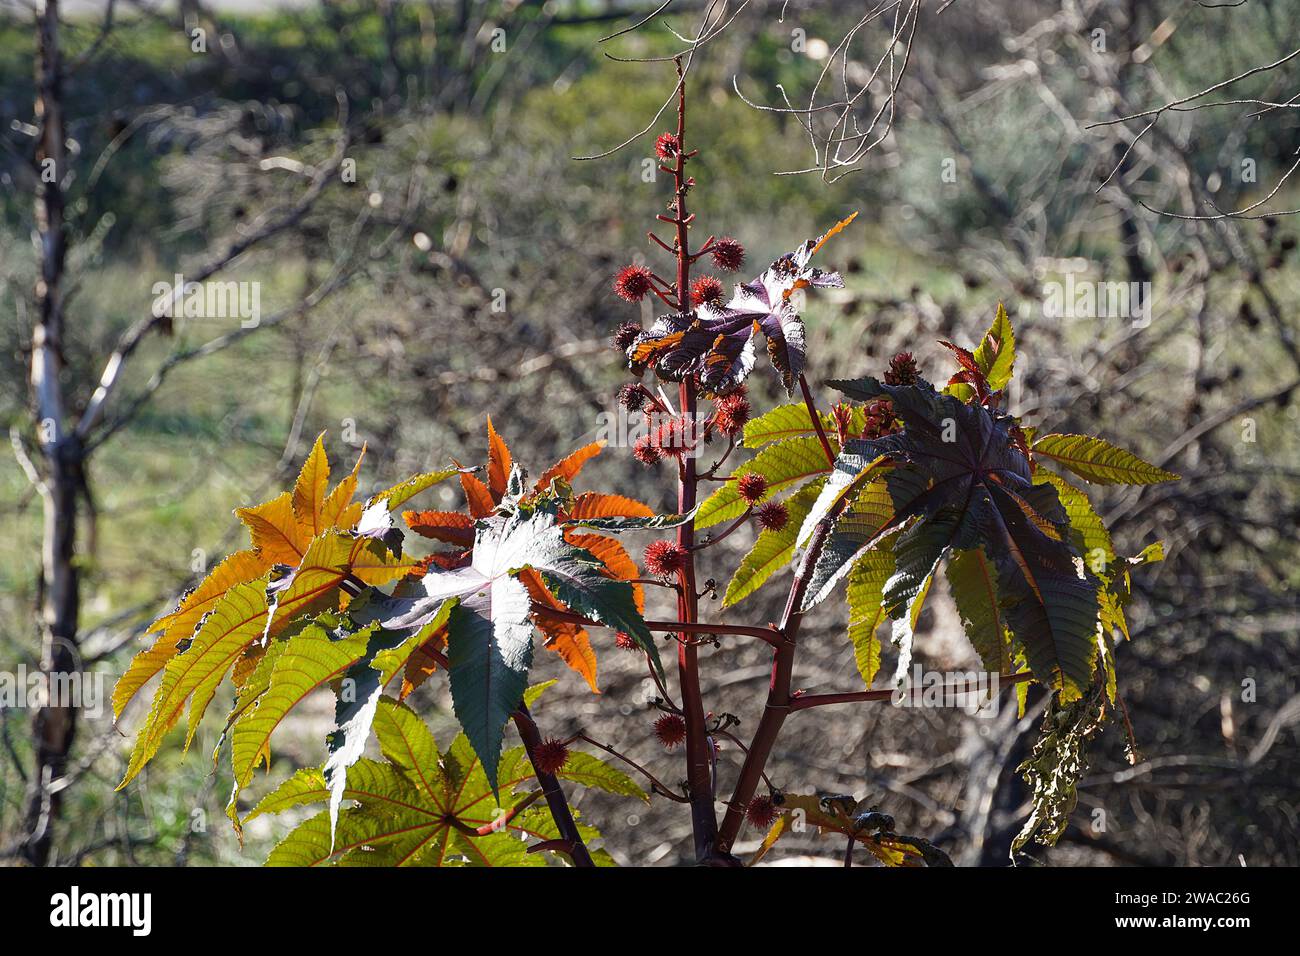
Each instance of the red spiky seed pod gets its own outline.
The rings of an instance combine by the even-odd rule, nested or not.
[[[789,520],[789,514],[786,505],[782,502],[770,502],[758,509],[755,516],[760,526],[766,530],[779,531],[783,529]]]
[[[678,572],[685,562],[686,550],[672,540],[662,539],[649,544],[644,553],[644,562],[646,570],[651,574],[661,577],[668,577]]]
[[[618,401],[620,405],[630,411],[638,411],[643,407],[646,397],[644,389],[638,383],[626,383],[618,390]]]
[[[553,774],[559,772],[565,764],[569,755],[569,748],[561,741],[554,738],[549,738],[538,746],[532,756],[538,772]]]
[[[726,271],[737,271],[743,266],[745,258],[745,250],[739,241],[731,237],[723,237],[715,241],[710,251],[714,263],[717,267]]]
[[[666,714],[655,720],[654,729],[656,735],[665,748],[673,749],[685,740],[686,732],[686,726],[684,720],[676,714]]]
[[[734,436],[740,433],[750,418],[751,405],[742,393],[734,393],[720,398],[715,402],[714,425],[718,430],[729,436]]]
[[[751,825],[761,829],[765,829],[771,826],[779,815],[779,811],[771,795],[758,795],[751,800],[746,809],[746,818]]]
[[[891,359],[889,367],[884,376],[885,383],[892,386],[913,385],[919,380],[919,369],[912,354],[908,352],[899,352]]]
[[[640,324],[628,321],[621,324],[611,340],[613,348],[619,351],[626,351],[643,331]]]
[[[633,444],[633,457],[639,462],[648,467],[658,463],[664,457],[662,452],[652,441],[649,435],[640,438]]]
[[[674,417],[662,422],[651,434],[650,441],[658,450],[661,456],[680,459],[693,448],[694,430],[687,419]]]
[[[691,302],[696,305],[714,305],[721,302],[724,292],[723,284],[717,277],[710,275],[699,276],[691,285]]]
[[[616,646],[623,650],[634,651],[641,650],[640,646],[632,636],[625,632],[620,631],[616,633],[615,640]]]
[[[623,268],[617,275],[613,283],[613,291],[620,297],[629,302],[638,302],[652,290],[652,274],[647,267],[635,265],[630,265]]]
[[[868,439],[876,439],[898,431],[895,423],[896,417],[892,406],[892,402],[888,399],[879,399],[865,405],[866,421],[862,437]]]
[[[675,133],[668,132],[664,132],[657,137],[655,144],[655,151],[658,158],[666,162],[676,157],[679,150],[679,141]]]
[[[740,476],[737,480],[737,489],[742,499],[751,504],[755,504],[762,500],[767,491],[768,481],[763,475],[755,473],[747,473]]]

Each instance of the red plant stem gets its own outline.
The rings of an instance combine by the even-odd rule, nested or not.
[[[746,524],[752,516],[753,506],[751,505],[740,517],[717,536],[709,536],[702,542],[693,546],[693,550],[697,552],[714,545],[718,544],[740,527]]]
[[[829,463],[833,468],[835,463],[835,457],[821,421],[820,415],[817,409],[804,375],[800,373],[799,378],[799,385],[813,425],[827,457]]]
[[[515,723],[557,828],[567,846],[566,851],[575,867],[595,867],[594,862],[577,827],[566,798],[555,775],[544,771],[539,767],[534,755],[542,743],[541,735],[526,706],[523,702],[511,715]]]
[[[896,691],[891,689],[811,695],[801,695],[793,697],[790,704],[790,710],[795,711],[816,707],[846,703],[888,701],[895,695]],[[1028,672],[998,675],[999,685],[1006,684],[1013,685],[1031,680],[1033,675]],[[952,691],[959,691],[964,688],[954,685],[943,690],[944,695]]]
[[[714,785],[711,763],[713,749],[708,739],[699,674],[697,647],[684,639],[678,645],[678,668],[682,715],[686,728],[687,785],[691,804],[692,825],[697,862],[703,863],[712,860],[717,836]],[[678,94],[676,160],[673,171],[675,194],[674,224],[676,229],[675,253],[677,261],[676,293],[683,309],[689,308],[689,295],[691,259],[688,230],[691,217],[687,210],[686,143],[686,84],[682,61],[677,59]],[[695,579],[694,534],[693,521],[677,528],[677,543],[686,553],[679,575],[681,586],[678,596],[678,618],[682,637],[694,632],[688,625],[696,624],[698,616]],[[686,514],[695,508],[697,487],[695,460],[688,456],[679,475],[678,492],[678,513]],[[689,378],[681,383],[679,390],[679,411],[688,421],[694,421],[696,412],[696,392],[694,383]]]
[[[717,849],[721,853],[729,853],[744,820],[744,810],[752,800],[773,747],[786,717],[791,711],[791,685],[797,636],[802,617],[800,609],[810,580],[810,576],[836,518],[843,506],[842,504],[819,521],[797,570],[779,628],[785,640],[775,648],[767,699],[719,831]]]

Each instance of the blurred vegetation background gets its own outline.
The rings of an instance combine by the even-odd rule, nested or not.
[[[813,162],[801,116],[746,105],[804,101],[824,67],[862,84],[889,43],[889,23],[874,21],[836,56],[867,4],[803,1],[723,4],[737,18],[697,54],[690,73],[698,232],[739,237],[754,270],[855,209],[859,220],[821,254],[847,277],[847,289],[808,299],[810,381],[877,373],[895,350],[912,349],[931,379],[948,374],[937,338],[972,344],[1004,301],[1018,330],[1016,408],[1046,429],[1102,434],[1186,476],[1173,487],[1095,491],[1126,555],[1163,538],[1169,560],[1139,574],[1120,680],[1145,762],[1129,767],[1118,726],[1098,740],[1073,825],[1057,849],[1035,853],[1050,864],[1271,864],[1300,862],[1298,500],[1299,479],[1296,216],[1186,220],[1262,200],[1287,173],[1300,146],[1296,109],[1250,105],[1170,112],[1126,154],[1149,119],[1101,127],[1088,125],[1156,107],[1282,57],[1300,46],[1295,3],[1257,0],[1238,8],[1099,0],[925,4],[887,137],[845,178],[773,174]],[[121,335],[151,310],[153,284],[193,271],[303,194],[346,130],[356,182],[335,176],[294,224],[236,257],[221,277],[260,283],[264,327],[226,343],[235,320],[182,318],[142,339],[86,468],[77,557],[82,592],[77,653],[109,691],[155,616],[242,538],[230,511],[278,493],[322,429],[337,471],[366,443],[365,492],[418,470],[485,458],[485,415],[534,471],[595,436],[626,373],[607,339],[621,321],[653,316],[612,296],[609,279],[623,263],[657,255],[644,236],[667,200],[667,179],[645,175],[660,121],[624,150],[587,162],[645,127],[673,90],[671,63],[609,59],[666,55],[684,47],[660,22],[600,44],[659,5],[617,0],[346,2],[259,8],[215,5],[76,4],[64,13],[68,244],[63,386],[75,409],[84,407]],[[909,832],[928,835],[965,864],[1002,865],[1026,807],[1014,768],[1034,737],[1036,713],[975,720],[953,710],[824,710],[789,723],[768,772],[783,787],[870,795]],[[239,844],[223,817],[229,770],[208,760],[220,728],[211,716],[187,758],[170,745],[136,785],[115,793],[143,704],[135,703],[117,728],[105,711],[82,715],[53,832],[53,863],[259,863],[289,821],[258,819]],[[19,451],[35,445],[29,374],[38,252],[33,240],[35,20],[26,2],[0,3],[0,415]],[[676,781],[677,760],[652,741],[642,671],[598,633],[602,694],[595,696],[552,655],[539,655],[538,677],[561,677],[538,713],[545,733],[588,731]],[[0,668],[39,667],[41,499],[13,455],[0,468]],[[620,863],[664,865],[688,860],[689,820],[671,803],[638,810],[591,793],[578,801]],[[1087,281],[1152,283],[1152,322],[1044,315],[1044,285],[1071,271]],[[18,860],[32,757],[29,713],[0,707],[0,854]],[[730,647],[705,654],[706,702],[753,726],[768,668],[760,649]],[[852,690],[858,682],[840,605],[830,601],[809,628],[796,681],[809,690]],[[581,488],[616,489],[669,509],[673,479],[610,447],[584,471]],[[332,709],[327,699],[281,732],[267,786],[320,759]],[[923,619],[922,660],[940,671],[972,665],[950,602],[939,594]],[[1217,98],[1284,102],[1300,89],[1299,60],[1237,82]],[[446,741],[454,726],[445,689],[434,679],[414,699]],[[728,614],[761,622],[778,614],[776,583]],[[762,361],[750,390],[758,410],[784,400]],[[747,541],[740,533],[707,568],[723,585]],[[782,842],[784,855],[837,856],[808,835]],[[1296,208],[1297,191],[1286,184],[1251,216]],[[705,5],[681,1],[667,22],[692,31]],[[873,82],[864,115],[890,99]],[[737,753],[722,752],[719,773],[735,774]],[[458,507],[453,492],[422,506]]]

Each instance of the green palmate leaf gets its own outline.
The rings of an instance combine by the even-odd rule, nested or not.
[[[807,610],[824,600],[859,558],[880,545],[881,539],[890,533],[895,517],[893,501],[886,482],[872,482],[864,487],[846,511],[837,518],[814,566],[802,608]]]
[[[1068,434],[1051,434],[1038,437],[1031,448],[1035,458],[1054,461],[1088,481],[1101,484],[1147,484],[1176,480],[1179,476],[1149,463],[1128,452],[1096,437]]]
[[[730,607],[757,590],[777,571],[791,562],[795,548],[795,540],[804,518],[824,485],[824,479],[815,479],[785,500],[788,516],[787,523],[779,530],[764,530],[758,536],[753,546],[744,557],[728,585],[723,601],[723,607]]]
[[[899,651],[893,684],[897,687],[905,686],[910,668],[915,630],[938,565],[946,554],[956,526],[962,518],[954,513],[941,512],[934,520],[915,523],[900,533],[894,548],[894,571],[885,584],[882,595],[882,604],[892,621],[891,641]]]
[[[362,658],[376,629],[373,625],[355,633],[332,633],[320,624],[311,624],[290,638],[271,669],[267,689],[236,721],[230,733],[234,783],[228,813],[232,813],[240,791],[249,784],[258,762],[268,762],[271,735],[289,712],[314,690],[343,676],[353,664]]]
[[[889,618],[882,604],[883,589],[895,570],[892,541],[886,539],[878,549],[866,551],[852,565],[847,578],[845,593],[849,610],[848,634],[854,649],[855,662],[866,687],[871,687],[879,670],[881,661],[881,648],[877,632],[880,625]]]
[[[1009,638],[999,601],[996,568],[981,548],[958,551],[947,564],[946,574],[951,592],[967,636],[987,671],[998,674],[1011,673],[1011,651]]]
[[[633,797],[649,802],[649,795],[628,775],[590,754],[580,751],[571,751],[564,765],[556,775],[561,779],[568,780],[589,788],[599,789],[615,795]]]
[[[385,761],[360,758],[350,770],[342,799],[359,805],[341,809],[333,841],[328,812],[313,816],[288,835],[270,854],[269,865],[447,866],[452,865],[499,866],[544,865],[546,854],[528,852],[524,840],[545,841],[559,837],[548,810],[538,802],[533,771],[522,746],[501,753],[499,764],[500,805],[494,797],[487,776],[466,737],[460,734],[443,755],[423,722],[405,706],[381,697],[373,721]],[[331,788],[321,770],[302,770],[261,801],[248,817],[331,800]],[[572,753],[560,776],[614,793],[644,798],[644,793],[622,774],[588,754]],[[584,840],[600,837],[595,829],[579,823]]]
[[[465,596],[461,605],[454,609],[448,621],[448,673],[455,714],[485,765],[491,781],[495,782],[504,724],[521,701],[532,660],[531,600],[526,588],[515,578],[502,576],[483,584],[483,589]]]
[[[266,593],[260,583],[252,582],[232,587],[199,623],[192,638],[182,651],[168,661],[145,725],[138,734],[127,769],[118,789],[130,782],[156,753],[164,736],[178,721],[187,700],[192,696],[186,747],[192,739],[205,710],[220,683],[249,645],[260,637],[267,613]]]
[[[799,547],[806,545],[818,523],[829,514],[842,508],[845,502],[854,499],[869,481],[873,481],[890,464],[887,456],[876,452],[876,445],[872,441],[851,440],[836,458],[835,464],[820,496],[804,519],[797,541]]]
[[[1116,553],[1108,530],[1085,493],[1051,472],[1039,468],[1034,477],[1035,484],[1049,484],[1055,489],[1067,516],[1070,528],[1070,539],[1092,573],[1104,577],[1109,577],[1116,560]]]
[[[371,633],[364,655],[350,666],[340,683],[336,697],[335,730],[327,737],[328,757],[322,771],[332,790],[329,811],[331,826],[335,825],[346,785],[348,770],[362,755],[384,686],[405,664],[410,655],[431,635],[447,624],[450,614],[460,602],[451,598],[443,602],[435,618],[413,635],[408,632],[392,632],[377,628]]]
[[[747,422],[744,427],[742,445],[747,448],[756,448],[773,441],[814,434],[815,430],[806,404],[801,402],[777,406],[762,415]],[[824,412],[821,416],[823,427],[829,432],[833,432],[834,423]]]
[[[752,459],[735,470],[734,476],[752,473],[759,474],[768,480],[769,494],[775,494],[811,478],[826,474],[832,469],[818,437],[788,439],[769,446],[761,451]],[[746,510],[747,504],[741,497],[737,488],[737,481],[727,481],[701,504],[695,518],[695,528],[704,528],[739,517]],[[835,439],[831,437],[832,452],[836,451]]]

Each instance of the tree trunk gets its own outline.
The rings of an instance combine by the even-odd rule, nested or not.
[[[63,315],[62,284],[66,249],[64,227],[65,134],[62,107],[62,70],[58,42],[58,0],[47,0],[42,9],[38,6],[35,115],[40,133],[36,153],[37,190],[35,216],[39,239],[40,275],[35,291],[38,321],[33,333],[31,380],[34,397],[36,433],[45,464],[42,491],[44,516],[39,618],[42,640],[41,666],[47,690],[59,686],[50,676],[73,673],[80,665],[77,650],[79,591],[75,554],[77,496],[82,485],[83,449],[80,440],[66,427],[61,384]],[[53,825],[60,811],[59,780],[64,774],[75,733],[76,713],[73,700],[53,698],[42,701],[32,716],[34,764],[26,800],[24,858],[31,865],[45,865],[50,859]]]

